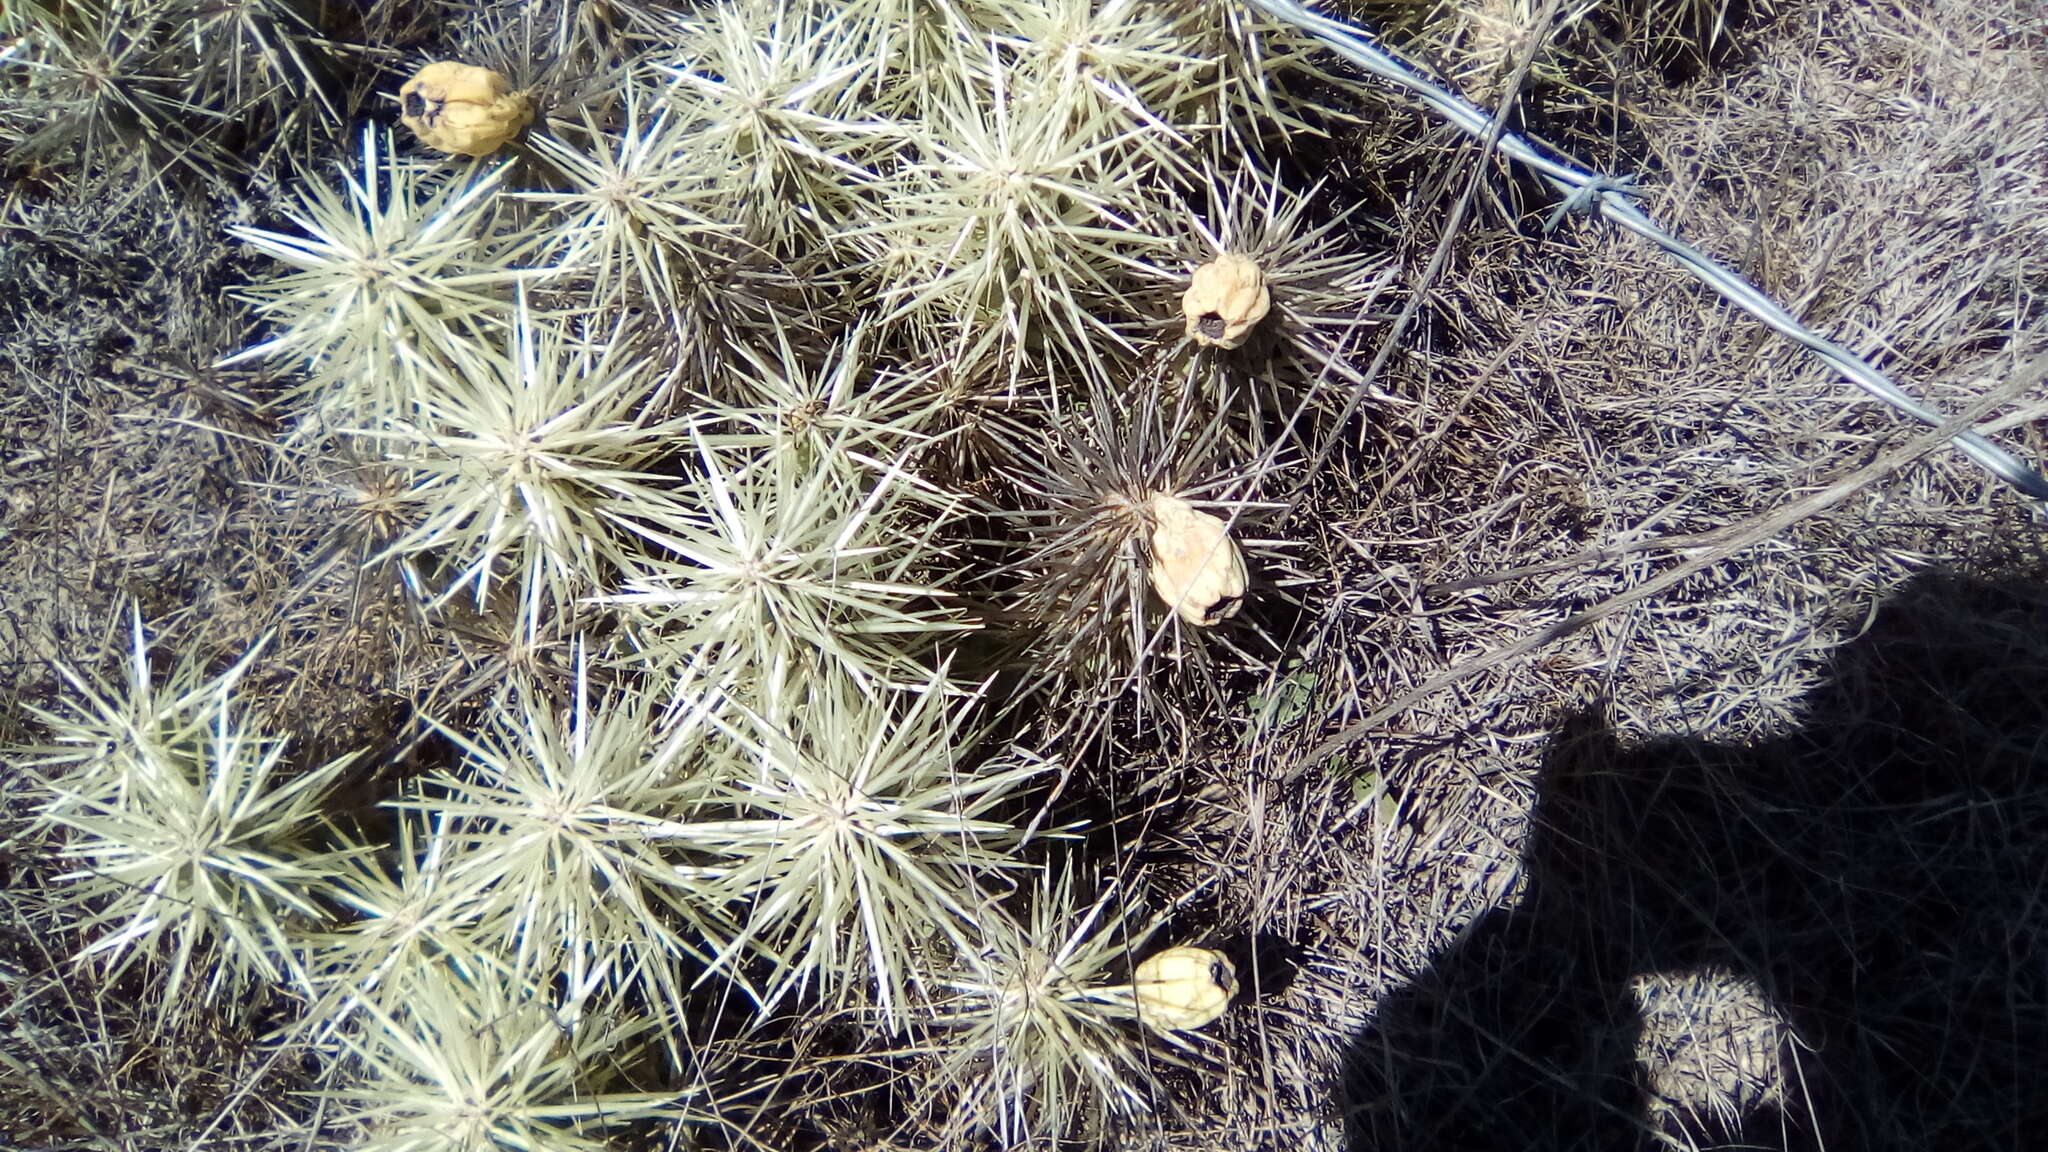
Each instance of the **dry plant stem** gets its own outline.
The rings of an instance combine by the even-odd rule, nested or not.
[[[1656,224],[1630,201],[1627,183],[1585,169],[1539,139],[1498,130],[1497,118],[1426,79],[1418,70],[1374,43],[1361,29],[1307,9],[1295,0],[1248,0],[1269,15],[1310,32],[1351,63],[1416,95],[1426,106],[1464,132],[1483,139],[1498,133],[1491,147],[1536,172],[1566,197],[1559,212],[1598,214],[1659,246],[1688,272],[1780,335],[1808,349],[1866,392],[1929,426],[1949,426],[1942,413],[1920,403],[1862,358],[1811,330],[1757,287]],[[1950,437],[1957,450],[2020,492],[2038,501],[2048,501],[2048,478],[1966,427]]]
[[[2014,372],[2003,387],[1985,395],[1933,431],[1912,440],[1822,490],[1739,527],[1682,538],[1694,542],[1701,536],[1719,536],[1714,547],[1656,578],[1481,657],[1446,670],[1387,703],[1317,745],[1286,778],[1291,781],[1432,694],[1485,671],[1524,656],[1632,605],[1668,590],[1710,566],[1766,540],[1823,511],[1954,439],[1956,431],[2048,378],[2048,355],[2043,355]]]

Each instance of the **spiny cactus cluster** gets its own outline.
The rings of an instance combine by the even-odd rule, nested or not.
[[[180,64],[184,85],[116,74],[65,125],[77,148],[107,149],[109,128],[196,159],[236,134],[181,122],[195,108],[269,134],[306,120],[276,214],[230,227],[261,273],[235,290],[259,335],[224,359],[277,373],[290,448],[350,463],[363,582],[397,578],[430,623],[459,611],[492,620],[527,653],[571,645],[568,670],[514,657],[418,701],[431,768],[399,783],[368,756],[287,772],[289,719],[238,698],[241,668],[210,680],[189,663],[159,686],[139,624],[127,683],[78,682],[70,709],[48,716],[46,829],[79,866],[71,892],[89,958],[150,961],[215,1002],[260,979],[298,996],[336,1123],[377,1149],[586,1148],[620,1125],[747,1126],[773,1097],[730,1041],[806,1027],[927,1088],[904,1103],[903,1122],[1018,1145],[1107,1135],[1173,1108],[1168,1070],[1204,1060],[1201,1042],[1142,1025],[1128,989],[1133,962],[1165,921],[1134,882],[1097,883],[1073,846],[1085,822],[1045,807],[1115,714],[1164,724],[1196,678],[1247,659],[1287,552],[1252,528],[1347,406],[1364,320],[1389,279],[1290,164],[1290,143],[1340,121],[1346,93],[1300,38],[1232,0],[612,3],[457,14],[434,54],[501,71],[536,113],[526,132],[485,158],[442,156],[396,125],[400,83],[430,55],[388,53],[373,99],[341,101],[329,71],[342,60],[276,0],[170,32],[173,12],[112,1],[9,10],[9,32],[40,84],[87,84],[80,53]],[[1205,266],[1235,268],[1259,302],[1219,341],[1183,299]],[[349,811],[321,801],[343,777],[375,795]],[[372,40],[398,18],[375,5],[359,30]]]

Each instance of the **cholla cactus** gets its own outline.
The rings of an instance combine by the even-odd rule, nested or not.
[[[870,28],[863,7],[810,0],[761,0],[746,5],[714,4],[673,24],[672,58],[659,65],[674,82],[665,95],[681,132],[677,143],[706,178],[722,219],[734,221],[746,242],[777,258],[818,271],[814,253],[848,219],[872,174],[868,162],[895,138],[893,126],[866,113],[862,103],[872,101],[878,60],[865,50]]]
[[[508,287],[520,274],[491,260],[480,247],[503,166],[475,167],[449,178],[397,157],[388,131],[365,127],[357,169],[344,172],[341,189],[314,182],[302,191],[299,205],[285,213],[297,233],[246,227],[231,228],[231,234],[295,270],[281,277],[243,289],[241,295],[281,331],[225,361],[286,357],[303,365],[309,377],[303,391],[312,400],[313,426],[371,424],[408,414],[416,398],[412,363],[439,363],[507,312]]]
[[[1222,416],[1202,417],[1198,406],[1183,400],[1161,400],[1150,386],[1134,398],[1091,388],[1073,414],[1059,424],[1049,450],[1021,428],[1012,433],[1012,455],[1004,470],[1028,510],[1013,514],[1026,532],[1023,554],[997,575],[1018,581],[1010,606],[1041,681],[1061,677],[1103,701],[1135,685],[1144,692],[1147,671],[1161,651],[1178,650],[1179,620],[1207,627],[1232,615],[1245,592],[1243,560],[1234,543],[1226,557],[1229,580],[1193,579],[1212,562],[1207,546],[1199,556],[1169,559],[1170,573],[1155,572],[1157,541],[1181,548],[1184,526],[1162,536],[1161,508],[1181,521],[1212,497],[1251,489],[1257,481],[1258,465],[1233,472],[1224,466],[1230,441]],[[1240,498],[1200,512],[1226,526],[1256,506]],[[1180,615],[1186,593],[1196,582],[1217,596],[1186,608],[1200,617]],[[1173,603],[1159,599],[1171,590]]]
[[[381,520],[381,551],[435,607],[470,596],[530,645],[587,628],[597,646],[568,701],[525,674],[440,729],[457,756],[402,794],[395,852],[348,867],[332,892],[354,919],[301,944],[324,1035],[347,1035],[372,1086],[346,1098],[378,1148],[579,1147],[590,1111],[568,1111],[583,1020],[631,1002],[682,1064],[699,979],[739,990],[761,1015],[808,1008],[917,1047],[940,1033],[966,1100],[953,1120],[1016,1141],[1087,1137],[1157,1112],[1156,1037],[1140,1028],[1127,954],[1152,928],[1122,899],[1075,907],[1070,873],[1039,885],[1024,923],[1002,910],[1041,859],[1037,800],[1055,762],[989,737],[986,695],[951,680],[982,620],[1010,626],[1032,675],[1015,695],[1092,723],[1129,691],[1151,700],[1163,653],[1225,647],[1259,547],[1240,528],[1267,470],[1284,466],[1235,400],[1252,364],[1336,358],[1320,313],[1356,302],[1356,267],[1245,170],[1263,147],[1257,120],[1281,108],[1271,74],[1302,70],[1301,43],[1233,0],[724,2],[678,11],[628,5],[605,30],[553,15],[527,71],[543,113],[506,163],[405,164],[374,131],[346,185],[304,192],[293,230],[237,232],[294,270],[248,295],[279,330],[244,356],[299,359],[310,371],[303,433],[369,449],[401,489]],[[1213,348],[1189,349],[1160,300],[1225,246],[1256,271],[1256,303]],[[585,59],[624,83],[550,92]],[[522,17],[498,14],[506,29],[450,36],[475,60]],[[473,1019],[497,1011],[516,1022],[486,1044]],[[557,996],[559,1047],[534,1038]]]
[[[691,429],[697,476],[662,502],[642,501],[624,525],[652,546],[620,591],[602,600],[622,610],[638,649],[635,662],[665,677],[715,651],[756,670],[782,666],[803,654],[819,653],[876,694],[894,678],[917,675],[918,660],[938,637],[975,626],[949,605],[953,595],[943,587],[941,529],[957,518],[960,501],[911,475],[906,462],[914,448],[862,463],[844,445],[866,439],[858,428],[833,430],[816,456],[792,451],[759,451],[748,436],[721,446],[708,431]]]
[[[1015,61],[1021,98],[1067,112],[1069,132],[1080,138],[1103,133],[1153,166],[1175,184],[1194,176],[1200,156],[1191,127],[1205,118],[1178,113],[1211,94],[1218,77],[1215,62],[1192,50],[1182,18],[1162,4],[1103,4],[1093,0],[1024,0],[988,8],[981,15],[993,41]]]
[[[877,703],[834,667],[807,660],[773,672],[763,709],[728,726],[729,759],[698,818],[659,831],[663,839],[720,859],[715,891],[732,902],[741,931],[720,950],[719,963],[734,968],[753,951],[771,966],[763,990],[768,1003],[811,989],[833,1006],[856,1006],[862,993],[871,996],[876,1019],[894,1029],[909,1023],[934,955],[943,956],[974,938],[985,893],[1008,884],[1005,874],[1019,867],[1024,831],[1004,818],[1009,801],[1057,764],[1017,749],[986,749],[971,714],[981,695],[953,688],[940,674],[889,701]]]
[[[627,1065],[653,1020],[588,1007],[572,999],[561,1003],[495,965],[462,972],[438,964],[403,967],[388,1006],[372,1003],[344,1040],[348,1059],[333,1070],[343,1083],[321,1094],[338,1107],[338,1121],[364,1128],[358,1147],[366,1152],[602,1152],[606,1131],[645,1120],[675,1121],[702,1117],[688,1106],[693,1093],[603,1092],[605,1070]]]
[[[1217,412],[1230,414],[1231,432],[1255,453],[1267,454],[1316,441],[1347,408],[1362,380],[1350,359],[1378,319],[1372,304],[1389,287],[1390,271],[1383,257],[1348,246],[1344,231],[1358,223],[1352,213],[1338,213],[1317,222],[1311,210],[1317,191],[1297,191],[1276,173],[1248,163],[1225,174],[1205,173],[1197,200],[1169,213],[1176,260],[1150,266],[1144,307],[1184,333],[1190,345],[1182,362],[1183,390]]]
[[[704,942],[730,936],[705,873],[667,856],[649,835],[672,815],[692,807],[703,788],[697,747],[719,693],[706,689],[698,713],[676,719],[659,736],[645,694],[591,693],[580,666],[575,698],[565,713],[532,685],[518,682],[492,702],[483,727],[472,734],[442,729],[465,753],[460,767],[430,777],[415,796],[397,805],[435,821],[450,848],[434,879],[442,903],[435,913],[504,956],[517,978],[541,985],[561,976],[573,987],[634,988],[646,1003],[679,1019],[682,991],[675,964],[685,956],[708,954]]]
[[[1181,50],[1212,64],[1205,83],[1187,85],[1167,115],[1172,122],[1213,126],[1205,139],[1204,169],[1228,170],[1244,160],[1265,155],[1267,142],[1318,135],[1355,115],[1342,94],[1355,89],[1356,82],[1323,66],[1320,43],[1297,27],[1274,19],[1258,5],[1239,0],[1133,0],[1133,4],[1171,13]]]
[[[282,128],[298,121],[324,128],[338,128],[345,119],[334,93],[332,45],[324,31],[297,0],[239,0],[231,4],[179,4],[170,19],[195,63],[185,85],[189,100],[216,108],[224,118],[249,117],[259,110]]]
[[[408,480],[403,502],[410,527],[388,550],[387,557],[435,556],[441,561],[437,602],[468,591],[481,606],[495,582],[509,580],[518,589],[521,623],[532,628],[544,613],[568,611],[579,599],[614,584],[636,555],[616,521],[628,510],[660,501],[665,480],[649,472],[686,425],[683,419],[662,419],[674,381],[649,362],[620,328],[573,334],[536,315],[521,290],[501,349],[453,348],[448,366],[416,358],[419,394],[410,414],[361,431]]]
[[[480,969],[507,967],[479,926],[482,910],[472,901],[459,900],[448,876],[454,847],[450,835],[451,818],[443,814],[428,819],[410,812],[400,817],[394,842],[384,854],[363,853],[344,862],[333,881],[332,901],[353,919],[334,931],[309,934],[300,942],[311,993],[319,997],[316,1030],[329,1031],[350,1021],[366,1000],[396,1010],[405,991],[405,971],[437,967],[466,982],[481,979]]]
[[[668,103],[667,94],[636,77],[627,81],[616,127],[602,126],[586,112],[581,122],[533,134],[530,143],[537,156],[554,170],[557,186],[516,192],[517,199],[541,206],[544,214],[526,230],[534,250],[524,258],[556,268],[562,276],[583,278],[585,298],[603,312],[649,309],[700,364],[702,347],[721,345],[728,336],[722,329],[736,317],[721,290],[737,228],[718,218],[718,189],[702,155],[689,146],[687,122]]]
[[[798,469],[836,470],[847,483],[858,484],[878,460],[902,456],[921,471],[925,457],[940,455],[933,427],[940,422],[945,400],[931,385],[932,369],[907,369],[885,365],[875,351],[879,336],[868,324],[857,321],[835,340],[816,366],[803,361],[788,332],[777,326],[772,350],[739,349],[731,368],[714,376],[703,388],[706,413],[717,415],[716,427],[730,430],[720,441],[747,445],[764,454],[792,459]]]
[[[1169,1098],[1156,1070],[1183,1061],[1183,1045],[1166,1045],[1136,1025],[1139,1012],[1125,974],[1164,919],[1146,914],[1139,894],[1112,883],[1085,907],[1077,901],[1075,873],[1067,868],[1037,884],[1026,918],[1014,922],[992,907],[976,922],[983,935],[961,957],[956,972],[942,982],[948,993],[933,1006],[948,1077],[958,1091],[952,1126],[993,1130],[1006,1147],[1099,1138],[1118,1127],[1157,1113]]]
[[[175,31],[148,0],[98,0],[94,3],[10,3],[0,14],[0,35],[20,35],[0,55],[0,157],[11,163],[50,161],[71,155],[84,162],[90,182],[129,174],[141,167],[159,182],[170,172],[205,178],[223,155],[212,139],[225,117],[192,98],[162,67],[176,41]]]
[[[1126,312],[1124,279],[1141,257],[1161,244],[1141,221],[1147,181],[1157,176],[1158,162],[1137,144],[1145,130],[1100,108],[1086,125],[1073,119],[1087,108],[1031,98],[1030,84],[991,47],[986,63],[973,71],[947,75],[925,121],[909,127],[911,161],[891,168],[873,219],[846,235],[864,246],[888,276],[879,293],[897,317],[948,317],[1003,330],[1013,355],[1106,379],[1113,364],[1136,351],[1111,321]]]
[[[190,657],[179,662],[161,686],[150,675],[148,645],[138,613],[134,620],[126,684],[114,684],[66,670],[72,694],[60,712],[39,713],[51,739],[37,760],[45,779],[40,821],[63,835],[60,856],[78,865],[58,879],[79,928],[97,934],[78,959],[104,961],[116,973],[139,961],[164,967],[159,1021],[182,1008],[189,982],[214,1006],[233,1007],[255,981],[300,978],[293,935],[323,918],[343,854],[313,847],[322,799],[354,758],[346,756],[287,779],[286,739],[259,728],[239,693],[257,650],[215,677]]]
[[[32,32],[56,29],[59,25],[59,18],[51,0],[20,0],[0,12],[0,35],[13,37],[26,35]]]

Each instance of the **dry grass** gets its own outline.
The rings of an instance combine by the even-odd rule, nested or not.
[[[1484,192],[1478,222],[1467,229],[1388,386],[1404,402],[1375,412],[1367,448],[1305,501],[1312,523],[1291,526],[1337,567],[1298,639],[1321,724],[1285,727],[1215,773],[1242,823],[1206,844],[1234,881],[1225,897],[1249,932],[1290,940],[1295,984],[1269,1001],[1266,1029],[1243,1040],[1251,1074],[1231,1107],[1361,1148],[1583,1146],[1745,1138],[1766,1146],[1920,1146],[1934,1132],[1972,1147],[1995,1142],[2044,1105],[2024,1090],[2024,1052],[2041,1053],[2043,1003],[2007,950],[1973,953],[2009,1002],[1996,1043],[1928,1005],[1966,992],[1934,972],[1895,1004],[1828,1005],[1868,1021],[1857,1059],[1896,1069],[1884,1045],[1939,1052],[1940,1067],[1906,1100],[1890,1100],[1868,1068],[1816,1077],[1805,988],[1776,985],[1772,965],[1805,950],[1816,969],[1853,963],[1839,907],[1803,925],[1755,909],[1742,860],[1804,851],[1781,815],[1692,896],[1755,912],[1759,957],[1622,955],[1597,977],[1547,974],[1521,930],[1551,933],[1559,973],[1585,961],[1583,936],[1645,929],[1582,895],[1605,920],[1577,934],[1513,913],[1530,897],[1532,836],[1558,820],[1541,774],[1563,717],[1590,709],[1623,745],[1664,737],[1710,763],[1760,741],[1791,739],[1825,710],[1830,677],[1871,675],[1834,645],[1863,631],[1870,611],[1928,568],[2015,574],[2022,615],[2042,558],[2029,513],[1954,459],[1938,453],[1738,551],[1720,542],[1903,444],[1910,431],[1659,264],[1644,245],[1578,224],[1552,242],[1534,238],[1540,209],[1511,224]],[[2037,108],[2045,87],[2039,40],[2017,8],[1803,5],[1745,37],[1749,58],[1680,86],[1627,85],[1618,135],[1584,121],[1549,124],[1596,164],[1646,173],[1649,210],[1952,409],[2024,372],[2048,343],[2040,225],[2048,161]],[[1547,1029],[1579,1032],[1584,1073],[1583,1095],[1544,1081],[1571,1062],[1511,1033],[1463,1034],[1491,1079],[1431,1048],[1401,1074],[1410,1127],[1355,1121],[1341,1138],[1303,1118],[1320,1103],[1311,1071],[1343,1050],[1353,1068],[1374,1058],[1362,1024],[1424,1009],[1433,1035],[1457,1006],[1558,996]],[[1466,677],[1399,709],[1287,787],[1261,772],[1446,672]],[[1428,260],[1455,169],[1401,221],[1410,280]],[[1908,587],[1913,613],[1953,616],[1960,643],[1984,620],[1939,582]],[[2044,444],[2037,376],[2004,423],[2035,458]],[[1834,765],[1805,801],[1855,809],[1864,795],[1852,765]],[[2002,822],[2040,819],[2038,783],[1982,798]],[[1713,835],[1741,830],[1765,802],[1744,799],[1692,817]],[[1596,621],[1524,656],[1469,670],[1589,609]],[[1698,573],[1650,599],[1601,614],[1604,604],[1690,562]],[[2018,900],[2007,946],[2038,959],[2039,911]],[[1654,848],[1610,845],[1606,867],[1657,874]],[[2048,728],[2038,701],[1997,718],[2017,741]],[[1923,863],[1936,876],[1986,871],[1982,855]],[[1316,781],[1332,767],[1364,773],[1354,795]],[[2002,658],[2032,668],[2048,651],[2023,645]],[[1351,1085],[1351,1106],[1385,1105],[1364,1084]],[[1998,876],[2024,876],[2023,857],[2004,857]],[[1874,843],[1900,840],[1897,826],[1865,832]],[[1853,713],[1818,722],[1858,731]],[[1460,1116],[1431,1129],[1432,1106]]]
[[[1184,1148],[1677,1147],[2024,1147],[2048,1106],[2033,1070],[2048,1056],[2046,860],[2047,560],[2026,509],[1946,452],[1896,462],[1915,432],[1661,265],[1645,245],[1579,222],[1543,237],[1544,206],[1489,170],[1458,233],[1441,233],[1476,159],[1414,111],[1378,106],[1303,166],[1329,168],[1338,193],[1362,198],[1404,299],[1444,242],[1449,256],[1345,441],[1280,523],[1305,582],[1248,610],[1283,647],[1271,667],[1225,668],[1168,737],[1120,722],[1079,765],[1061,802],[1118,813],[1091,849],[1130,862],[1171,895],[1200,889],[1168,934],[1228,947],[1251,991],[1220,1027],[1223,1055],[1198,1077],[1169,1069],[1145,1141]],[[123,642],[114,605],[136,598],[159,634],[224,659],[273,627],[284,631],[262,666],[277,713],[303,718],[307,762],[367,742],[394,752],[384,776],[354,782],[366,802],[424,758],[411,717],[460,710],[464,692],[509,670],[560,671],[565,652],[493,630],[488,610],[461,630],[422,628],[388,570],[363,570],[380,532],[374,479],[345,462],[284,452],[260,402],[282,385],[204,368],[246,341],[216,286],[238,278],[221,226],[263,215],[262,179],[247,204],[175,190],[72,203],[61,182],[19,184],[0,225],[0,737],[15,739],[54,687],[53,660],[97,666]],[[1535,71],[1535,122],[1599,166],[1643,172],[1647,209],[1951,411],[1996,391],[2048,346],[2048,37],[2028,0],[1785,0],[1775,17],[1737,25],[1711,68],[1588,52]],[[101,986],[75,971],[44,892],[56,868],[26,831],[22,780],[0,775],[0,1147],[326,1146],[340,1139],[294,1090],[315,1074],[261,1029],[202,1017],[152,1037],[146,980]],[[847,1049],[830,1025],[782,1020],[752,1059],[789,1062],[753,1131],[778,1146],[922,1147],[936,1060]],[[1877,460],[1883,474],[1757,543],[1725,541]],[[1696,572],[1513,660],[1497,653],[1688,564]],[[2048,455],[2039,381],[2000,410],[2007,441],[2035,460]],[[1436,676],[1475,667],[1318,757],[1323,742]]]

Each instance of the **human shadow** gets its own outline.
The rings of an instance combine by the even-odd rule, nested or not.
[[[1385,999],[1349,1050],[1333,1094],[1352,1151],[1690,1147],[2019,1149],[2048,1146],[2048,581],[1918,576],[1878,611],[1864,633],[1840,647],[1792,736],[1742,747],[1675,738],[1630,746],[1591,717],[1575,717],[1557,730],[1542,773],[1519,903],[1484,915],[1424,972]],[[1644,1028],[1634,983],[1642,974],[1722,970],[1752,979],[1796,1039],[1773,1054],[1792,1070],[1775,1096],[1712,1120],[1652,1113],[1649,1075],[1636,1053]]]

